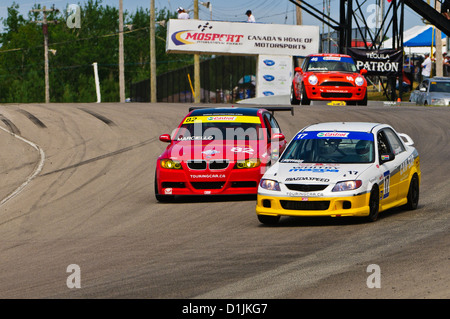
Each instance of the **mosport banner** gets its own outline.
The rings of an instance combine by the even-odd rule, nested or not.
[[[354,60],[358,69],[365,69],[368,71],[367,75],[390,76],[397,76],[402,70],[402,50],[390,49],[373,50],[369,50],[353,48],[348,48],[348,53]]]
[[[318,52],[319,48],[319,26],[264,24],[258,23],[224,22],[196,20],[192,19],[187,20],[171,19],[168,24],[168,28],[166,44],[166,51],[170,53],[194,53],[217,54],[224,55],[228,54],[253,55],[265,54],[270,55],[303,56]]]

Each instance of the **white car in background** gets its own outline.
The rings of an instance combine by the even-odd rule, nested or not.
[[[421,176],[419,155],[413,144],[412,138],[405,134],[398,133],[388,124],[353,122],[336,122],[315,124],[304,128],[292,139],[279,159],[262,177],[258,190],[256,212],[260,222],[266,224],[276,224],[281,216],[329,216],[333,217],[354,216],[364,217],[375,222],[380,212],[394,207],[403,206],[408,209],[417,209],[419,197],[419,187]]]
[[[426,79],[420,84],[418,88],[411,93],[410,98],[410,102],[414,102],[418,105],[435,105],[450,106],[450,78],[446,77],[434,77],[430,79]]]

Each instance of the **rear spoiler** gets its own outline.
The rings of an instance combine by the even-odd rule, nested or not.
[[[273,115],[275,111],[290,111],[292,116],[294,115],[294,107],[266,107],[260,106],[262,107],[249,107],[245,106],[247,107],[237,107],[240,108],[253,108],[264,109],[271,112],[272,112]],[[199,107],[195,106],[189,108],[189,112],[193,110],[200,109],[215,108],[213,107]],[[226,107],[220,107],[223,108],[228,108]]]

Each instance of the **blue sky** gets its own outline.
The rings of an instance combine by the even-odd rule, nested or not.
[[[212,5],[212,20],[221,21],[239,21],[241,22],[246,20],[245,12],[249,9],[253,11],[254,15],[258,23],[281,24],[295,24],[295,5],[287,0],[209,0]],[[0,18],[7,18],[7,7],[11,6],[13,2],[19,4],[21,14],[27,17],[28,11],[36,4],[49,7],[53,5],[60,10],[66,10],[68,4],[83,4],[86,0],[0,0]],[[175,12],[177,7],[180,6],[192,11],[190,14],[193,19],[194,0],[155,0],[155,5],[157,9],[166,8]],[[405,30],[416,25],[423,25],[419,16],[413,11],[409,7],[405,6]],[[124,11],[134,12],[138,7],[150,8],[150,0],[123,0]],[[322,29],[322,23],[305,12],[303,14],[303,24],[310,25],[319,25]],[[339,0],[331,0],[331,17],[338,20],[339,10]],[[199,4],[199,18],[203,20],[209,20],[210,16],[210,10]],[[324,0],[310,0],[309,3],[318,9],[322,11]],[[119,0],[103,0],[101,4],[118,7],[119,5]],[[370,4],[375,4],[375,0],[361,1]],[[4,32],[3,22],[0,22],[0,32]],[[364,15],[366,18],[370,15],[365,11]],[[329,30],[325,25],[325,31]]]

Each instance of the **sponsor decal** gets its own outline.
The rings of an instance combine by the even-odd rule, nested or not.
[[[321,182],[328,183],[330,180],[326,178],[310,177],[305,177],[301,176],[303,177],[289,177],[285,179],[285,182],[296,181],[310,181]]]
[[[212,136],[187,136],[185,137],[180,137],[176,140],[179,141],[185,141],[202,140],[212,140],[215,138]]]
[[[274,80],[276,78],[272,75],[264,75],[263,77],[266,81],[270,81],[269,82]]]
[[[341,61],[341,57],[323,57],[323,60],[326,61]]]
[[[202,154],[209,155],[213,155],[221,152],[217,150],[206,150],[208,151],[203,151]]]
[[[340,137],[345,138],[350,134],[346,132],[321,132],[317,134],[317,137]]]
[[[372,133],[364,132],[337,132],[331,131],[327,132],[321,131],[308,131],[306,132],[301,132],[297,134],[294,138],[295,140],[308,139],[323,139],[321,138],[330,139],[344,139],[342,138],[353,139],[373,141],[374,138]]]
[[[348,54],[356,61],[356,65],[359,70],[364,69],[368,70],[367,76],[373,75],[386,76],[396,76],[400,72],[401,74],[401,66],[403,55],[402,50],[390,49],[375,50],[371,50],[348,48]]]
[[[259,124],[261,123],[259,117],[255,116],[229,116],[225,115],[217,116],[213,116],[209,115],[211,116],[190,116],[185,119],[182,124],[189,124],[207,122],[228,122],[251,123],[255,123]]]
[[[240,34],[228,34],[224,33],[204,32],[200,32],[193,30],[182,30],[172,34],[171,38],[173,42],[176,46],[192,44],[202,42],[233,43],[240,43],[244,35]]]
[[[164,194],[172,194],[172,188],[165,188],[164,190]]]
[[[272,66],[275,65],[275,61],[268,59],[264,60],[263,59],[263,63],[268,66]]]
[[[273,96],[274,94],[274,92],[268,91],[264,91],[263,94],[265,96]]]
[[[305,197],[307,201],[308,200],[306,197],[306,196],[311,197],[322,197],[324,196],[323,193],[315,192],[307,192],[309,193],[303,192],[293,192],[290,191],[286,192],[286,195],[292,197],[302,197],[302,201],[306,200],[304,199]]]
[[[384,185],[383,189],[384,191],[383,199],[387,198],[389,196],[390,188],[390,171],[387,171],[383,173]]]
[[[236,116],[209,116],[211,117],[207,117],[207,121],[234,121],[236,120]]]
[[[224,178],[227,176],[224,174],[203,174],[199,175],[190,175],[190,178],[195,179],[203,178],[208,179],[220,178]]]
[[[400,168],[400,173],[401,175],[407,172],[414,164],[414,156],[412,155],[410,155],[405,161],[401,163]]]
[[[314,164],[312,165],[307,165],[297,166],[290,169],[289,172],[306,172],[321,173],[325,173],[329,172],[330,173],[334,173],[339,172],[339,166],[329,165],[318,164]]]
[[[315,57],[311,57],[310,61],[313,62],[333,61],[337,61],[349,63],[354,64],[353,58],[345,57],[335,56],[337,57],[329,56],[324,56],[326,57],[320,56],[313,56]]]
[[[327,105],[336,106],[345,106],[346,104],[346,102],[344,101],[334,101],[327,103]]]

